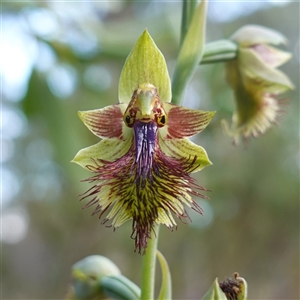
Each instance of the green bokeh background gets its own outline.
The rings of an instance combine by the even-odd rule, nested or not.
[[[117,102],[118,80],[124,61],[136,40],[146,27],[165,56],[171,76],[178,51],[181,11],[181,2],[70,2],[28,2],[2,3],[2,17],[14,17],[27,34],[42,45],[48,45],[56,58],[54,65],[71,68],[71,74],[76,74],[76,88],[64,97],[59,91],[59,86],[66,84],[62,78],[56,76],[56,83],[51,85],[50,75],[52,68],[43,71],[33,68],[28,81],[28,88],[23,98],[16,102],[8,100],[3,94],[2,101],[4,106],[23,114],[27,129],[21,136],[13,140],[15,150],[13,156],[2,165],[18,174],[20,188],[14,197],[2,205],[2,215],[15,209],[21,209],[26,213],[28,229],[26,236],[17,243],[2,242],[2,299],[63,299],[70,281],[70,268],[74,263],[88,255],[97,254],[106,256],[117,264],[124,275],[140,285],[142,257],[133,251],[135,242],[130,239],[131,223],[127,223],[113,233],[113,228],[106,228],[95,216],[91,218],[93,208],[82,210],[84,203],[80,203],[78,195],[84,192],[89,186],[79,181],[91,175],[70,161],[80,148],[95,144],[99,140],[87,130],[77,116],[77,111],[100,108]],[[223,118],[230,121],[234,107],[233,95],[224,78],[224,67],[223,63],[200,66],[187,90],[184,105],[191,108],[218,111],[213,120],[206,130],[193,140],[206,149],[213,164],[196,175],[199,184],[210,190],[210,200],[198,201],[205,211],[203,217],[190,213],[192,223],[184,224],[178,221],[178,228],[172,232],[162,226],[160,233],[159,248],[168,261],[172,275],[174,299],[200,299],[217,276],[221,280],[237,271],[247,280],[249,288],[249,299],[299,299],[299,52],[299,3],[289,3],[285,5],[268,5],[248,14],[243,13],[226,22],[219,22],[212,12],[226,13],[214,2],[211,9],[207,27],[207,42],[227,38],[240,27],[247,24],[256,24],[266,26],[282,32],[290,41],[286,48],[293,53],[293,58],[281,68],[291,79],[296,86],[295,90],[281,97],[290,99],[284,107],[285,113],[279,126],[274,126],[263,136],[245,145],[233,146],[230,138],[223,134],[220,122]],[[56,35],[39,35],[37,30],[44,25],[33,21],[32,15],[43,10],[51,13],[57,21]],[[94,45],[89,52],[85,47],[91,39]],[[227,8],[236,4],[227,2]],[[158,270],[157,282],[161,278]],[[18,225],[11,223],[11,229]]]

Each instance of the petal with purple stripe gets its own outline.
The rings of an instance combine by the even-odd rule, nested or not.
[[[102,109],[91,110],[87,111],[82,111],[78,112],[79,116],[83,122],[89,129],[92,133],[101,138],[116,138],[123,139],[123,129],[126,127],[123,121],[123,114],[127,107],[127,105],[123,104],[116,105],[111,105],[106,107]]]
[[[208,125],[215,113],[214,111],[208,112],[206,111],[194,110],[171,104],[165,102],[164,107],[168,116],[167,126],[168,130],[168,136],[175,138],[179,138],[190,137],[195,135],[205,129],[206,126]]]

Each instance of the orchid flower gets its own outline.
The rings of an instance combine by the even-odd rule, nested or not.
[[[106,213],[103,223],[111,219],[111,224],[115,229],[132,218],[132,237],[135,241],[135,249],[140,253],[146,249],[148,239],[156,224],[164,224],[171,229],[176,225],[175,216],[182,220],[187,217],[186,207],[190,207],[201,214],[203,209],[193,200],[193,196],[206,198],[201,192],[207,190],[197,184],[190,174],[198,171],[211,164],[206,152],[203,148],[191,142],[188,138],[202,131],[208,124],[215,113],[190,109],[171,104],[171,84],[164,58],[147,31],[143,32],[126,61],[120,77],[119,90],[119,103],[100,109],[79,112],[79,117],[92,133],[102,139],[99,143],[79,151],[73,161],[88,170],[95,174],[86,180],[94,184],[82,197],[91,199],[85,206],[97,205],[93,214],[99,213],[100,217]]]
[[[248,25],[239,29],[230,39],[238,45],[238,51],[237,58],[227,63],[226,73],[228,82],[234,91],[236,103],[236,111],[233,116],[232,121],[232,125],[230,129],[226,121],[222,121],[226,133],[234,138],[234,143],[238,144],[241,136],[245,141],[251,137],[257,137],[271,127],[272,124],[277,124],[279,118],[283,112],[277,96],[288,90],[293,88],[293,85],[287,76],[282,72],[276,69],[291,58],[291,54],[273,47],[268,44],[286,44],[286,39],[279,32],[261,26],[253,25]]]

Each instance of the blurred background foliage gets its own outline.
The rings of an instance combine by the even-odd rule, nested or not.
[[[118,265],[122,273],[138,284],[140,283],[141,256],[133,252],[134,245],[130,238],[131,226],[130,222],[115,231],[102,225],[96,216],[91,217],[92,208],[83,211],[78,195],[87,190],[87,185],[79,181],[91,175],[70,161],[78,150],[99,141],[84,126],[77,116],[77,111],[100,108],[117,102],[118,79],[126,57],[142,31],[147,28],[166,58],[171,75],[178,50],[182,2],[131,1],[77,2],[28,1],[2,3],[2,156],[2,299],[63,299],[70,279],[70,266],[87,255],[98,254],[106,256]],[[193,222],[186,225],[179,222],[177,230],[173,232],[161,227],[159,248],[169,262],[173,278],[173,294],[175,299],[200,299],[218,275],[220,280],[236,271],[246,278],[249,286],[249,299],[299,299],[299,88],[282,97],[289,98],[281,124],[271,129],[263,136],[243,146],[232,147],[231,139],[223,134],[219,121],[224,118],[230,121],[234,107],[233,95],[224,78],[224,65],[220,64],[200,66],[189,87],[185,99],[185,107],[206,110],[216,110],[217,114],[206,130],[193,139],[206,149],[214,165],[197,174],[198,183],[212,191],[208,194],[211,200],[198,201],[205,210],[204,217],[189,213]],[[297,86],[299,81],[299,3],[289,1],[217,2],[209,3],[207,34],[207,42],[227,38],[240,27],[246,24],[257,24],[273,28],[283,33],[289,39],[288,50],[293,53],[293,59],[281,68]]]

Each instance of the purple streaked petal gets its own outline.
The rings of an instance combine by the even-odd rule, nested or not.
[[[126,105],[122,104],[117,105],[111,105],[101,109],[91,110],[78,112],[79,116],[83,122],[89,129],[92,133],[99,137],[104,138],[112,138],[116,137],[123,140],[123,133],[125,126],[123,122],[123,115],[125,108],[126,110]]]
[[[194,110],[175,105],[168,103],[163,105],[168,113],[168,120],[167,124],[168,134],[170,138],[179,138],[190,137],[195,135],[204,130],[211,120],[215,113],[214,111],[206,111]]]

